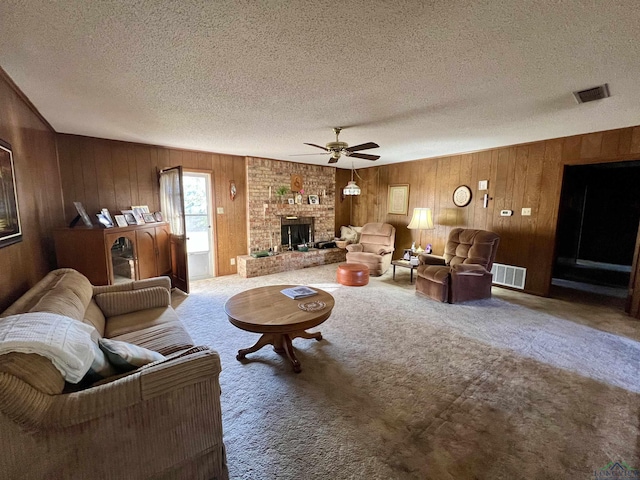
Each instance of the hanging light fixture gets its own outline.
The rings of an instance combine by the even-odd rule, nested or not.
[[[352,161],[352,165],[351,180],[348,182],[347,186],[344,187],[343,191],[343,195],[348,196],[355,195],[359,195],[361,194],[361,190],[354,180],[353,176],[354,174],[353,162]]]

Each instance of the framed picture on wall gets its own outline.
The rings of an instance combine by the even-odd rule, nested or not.
[[[309,204],[319,204],[319,196],[317,195],[308,195],[308,198]]]
[[[22,235],[20,219],[18,207],[17,193],[12,151],[10,144],[0,140],[0,190],[2,193],[0,196],[0,248],[22,241]]]
[[[390,185],[388,188],[388,213],[390,214],[407,215],[408,211],[409,189],[409,184],[401,184],[399,185]]]

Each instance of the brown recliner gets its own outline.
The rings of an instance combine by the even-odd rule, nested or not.
[[[367,265],[371,276],[379,276],[385,273],[388,269],[391,263],[395,242],[395,227],[389,224],[383,223],[368,223],[362,227],[360,239],[359,243],[347,245],[347,252],[346,257],[347,263],[359,263]]]
[[[491,297],[492,274],[490,272],[495,258],[500,237],[496,233],[482,230],[456,228],[450,232],[443,257],[425,254],[420,255],[420,265],[417,269],[416,290],[434,299],[444,302],[455,303]]]

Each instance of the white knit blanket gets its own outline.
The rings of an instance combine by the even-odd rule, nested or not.
[[[0,318],[0,354],[12,352],[31,353],[40,355],[50,359],[66,380],[71,383],[77,383],[82,379],[89,369],[95,357],[93,345],[92,334],[97,334],[94,327],[62,315],[43,312],[32,312]]]

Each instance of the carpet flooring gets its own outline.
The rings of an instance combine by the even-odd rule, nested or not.
[[[174,294],[174,306],[197,344],[209,345],[220,353],[223,369],[220,377],[224,435],[231,479],[589,479],[611,462],[621,462],[640,468],[640,322],[629,319],[618,332],[571,321],[496,298],[456,305],[441,304],[416,293],[407,272],[399,272],[394,282],[390,272],[362,287],[345,287],[335,283],[336,264],[249,279],[227,276],[193,283],[190,296]],[[222,307],[229,297],[246,289],[273,284],[302,284],[326,289],[336,298],[332,316],[313,331],[322,331],[323,340],[293,340],[303,371],[296,375],[285,357],[276,354],[269,345],[240,363],[235,358],[238,349],[253,346],[259,335],[237,329],[228,322]]]

